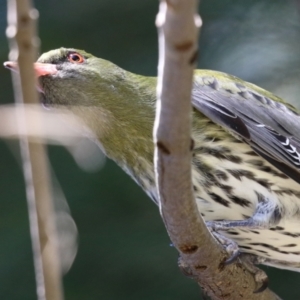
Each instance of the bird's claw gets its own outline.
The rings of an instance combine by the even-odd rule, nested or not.
[[[253,276],[255,281],[260,287],[256,289],[253,293],[257,294],[262,292],[268,287],[269,281],[266,273],[262,270],[257,267],[256,268],[256,264],[259,264],[263,262],[263,258],[260,258],[254,255],[246,253],[242,253],[239,257],[239,258],[243,264],[243,265]]]
[[[207,222],[206,224],[210,231],[216,239],[224,248],[228,254],[229,256],[224,263],[226,265],[228,265],[236,261],[240,254],[239,248],[237,244],[237,243],[230,239],[217,232],[217,229],[214,222]]]
[[[265,274],[265,279],[261,281],[260,282],[256,281],[257,283],[261,283],[261,286],[252,293],[256,293],[254,294],[260,293],[264,291],[268,288],[269,282],[267,275],[261,270],[259,270]],[[258,276],[255,276],[255,280],[257,280],[256,277]]]
[[[207,227],[220,244],[224,247],[229,256],[224,263],[224,265],[228,265],[234,262],[238,259],[242,262],[244,266],[253,276],[255,281],[259,287],[252,293],[260,293],[264,291],[268,286],[268,278],[265,272],[254,265],[262,263],[264,259],[251,254],[243,253],[240,252],[237,243],[217,232],[219,230],[225,230],[220,223],[216,222],[206,222]]]

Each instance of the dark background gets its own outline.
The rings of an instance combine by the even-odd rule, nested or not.
[[[71,210],[79,231],[79,243],[78,254],[71,269],[64,278],[65,299],[200,299],[199,289],[193,281],[184,277],[177,268],[177,254],[170,243],[157,209],[144,193],[118,166],[108,160],[99,172],[87,173],[79,169],[68,152],[62,148],[51,146],[49,150],[51,162],[68,200]],[[200,42],[200,55],[198,67],[225,71],[257,84],[281,96],[299,106],[298,95],[300,90],[299,77],[300,6],[298,1],[254,0],[235,1],[225,0],[202,0],[200,10],[204,22]],[[62,46],[82,49],[109,60],[132,72],[148,75],[155,75],[157,66],[157,34],[154,22],[158,7],[158,0],[84,0],[35,1],[40,14],[41,53]],[[33,271],[24,186],[21,169],[4,141],[0,142],[0,299],[18,300],[35,299],[35,284]],[[271,286],[283,299],[300,299],[300,274],[266,267]],[[5,36],[6,18],[6,3],[2,0],[0,4],[0,61],[8,60],[8,48]],[[0,68],[0,103],[11,103],[13,99],[9,71]]]

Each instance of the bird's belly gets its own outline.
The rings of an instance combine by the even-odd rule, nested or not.
[[[231,176],[228,171],[225,180],[218,180],[210,185],[203,185],[203,181],[197,174],[193,175],[194,181],[194,187],[197,205],[200,212],[205,221],[238,220],[244,220],[250,218],[254,213],[260,197],[263,197],[269,201],[273,202],[279,209],[281,213],[281,218],[278,224],[267,229],[232,229],[222,232],[225,236],[235,241],[238,245],[241,251],[253,254],[268,259],[268,265],[272,265],[278,268],[290,269],[300,271],[300,195],[297,191],[299,185],[290,179],[268,177],[258,176],[251,178],[250,176]],[[223,167],[219,166],[220,169],[225,172]]]
[[[270,201],[279,209],[281,216],[278,224],[268,229],[231,229],[222,233],[236,242],[242,251],[268,259],[267,264],[277,267],[300,271],[300,199],[299,184],[282,174],[267,162],[252,154],[244,157],[243,165],[232,161],[211,158],[207,164],[207,156],[197,156],[198,163],[193,162],[192,173],[194,193],[198,209],[205,221],[238,220],[244,220],[253,216],[260,198]],[[144,176],[133,176],[138,172],[131,172],[125,169],[157,204],[159,200],[154,180],[154,171]]]

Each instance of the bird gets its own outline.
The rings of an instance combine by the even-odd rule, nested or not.
[[[207,225],[238,245],[239,251],[257,257],[260,263],[278,268],[300,272],[300,115],[292,105],[262,88],[231,75],[211,70],[195,70],[191,95],[192,107],[192,136],[194,143],[191,165],[193,186],[196,204]],[[137,182],[155,203],[160,203],[156,186],[153,157],[154,149],[152,133],[155,116],[157,78],[133,74],[106,60],[97,57],[84,51],[71,48],[60,48],[42,54],[34,65],[42,103],[49,107],[66,107],[80,118],[94,131],[105,154],[116,163]],[[13,70],[17,70],[17,63],[7,61],[3,66]]]

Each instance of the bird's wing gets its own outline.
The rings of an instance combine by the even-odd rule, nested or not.
[[[268,92],[254,85],[244,82],[236,77],[216,72],[212,73],[205,71],[204,75],[196,73],[192,97],[193,106],[214,122],[218,124],[228,131],[236,135],[253,148],[257,153],[291,178],[300,183],[300,117],[292,106]]]

